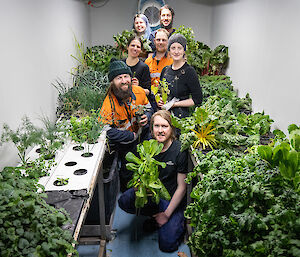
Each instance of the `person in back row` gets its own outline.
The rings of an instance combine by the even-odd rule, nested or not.
[[[160,10],[160,28],[163,28],[167,30],[169,34],[169,38],[175,31],[175,30],[173,27],[173,21],[175,14],[173,8],[168,5],[164,5]],[[156,48],[154,40],[156,31],[154,31],[150,34],[149,39],[151,41],[150,46],[152,48],[153,52]]]
[[[163,109],[170,110],[172,114],[179,118],[183,118],[189,116],[189,107],[196,105],[200,105],[202,101],[202,91],[197,73],[196,73],[195,69],[186,62],[185,54],[187,41],[183,35],[179,34],[173,34],[169,39],[168,47],[169,53],[173,60],[173,64],[164,68],[161,73],[161,80],[165,78],[169,84],[169,88],[170,92],[168,96],[168,101],[165,105],[161,99],[158,103],[158,107]]]
[[[163,69],[165,67],[172,64],[173,62],[172,58],[169,57],[167,52],[168,48],[168,38],[169,34],[167,30],[165,29],[158,29],[156,32],[154,41],[156,47],[156,51],[145,60],[145,63],[149,66],[151,79],[151,85],[154,86],[159,82],[160,78],[161,72]]]
[[[126,188],[127,182],[131,179],[130,174],[125,167],[125,156],[127,152],[131,151],[144,139],[149,139],[149,122],[153,112],[145,93],[144,89],[136,85],[132,85],[132,73],[129,67],[122,61],[112,59],[110,63],[108,78],[109,78],[110,84],[107,95],[103,102],[100,112],[100,121],[107,125],[107,136],[110,147],[119,152],[119,156],[121,160],[120,181],[121,190]],[[139,107],[144,107],[145,109],[139,120],[136,113]]]
[[[137,35],[138,37],[142,37],[142,35],[145,39],[149,39],[151,32],[151,28],[149,24],[148,18],[143,14],[136,14],[134,17],[133,23],[133,27],[134,31]]]
[[[150,124],[151,132],[152,135],[158,142],[163,144],[163,149],[158,155],[154,157],[157,161],[166,163],[167,164],[165,168],[159,167],[159,178],[168,191],[171,197],[170,201],[160,199],[159,204],[154,203],[150,198],[144,207],[140,209],[140,214],[151,217],[143,223],[143,228],[147,233],[158,229],[158,234],[159,248],[165,252],[172,252],[178,249],[182,239],[185,230],[184,223],[184,211],[186,204],[186,186],[185,179],[188,172],[187,159],[188,161],[188,154],[187,150],[180,152],[181,145],[179,141],[175,139],[175,131],[171,121],[171,114],[165,110],[161,110],[153,114]],[[121,195],[118,201],[120,208],[126,212],[133,214],[137,213],[135,206],[135,188],[130,188]]]

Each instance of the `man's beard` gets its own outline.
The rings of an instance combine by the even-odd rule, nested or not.
[[[132,85],[128,83],[123,83],[127,85],[128,85],[128,89],[125,91],[119,88],[113,83],[112,84],[112,91],[115,96],[119,99],[121,100],[125,100],[129,98],[131,95],[132,89]]]
[[[165,26],[164,26],[162,22],[160,24],[162,29],[163,28],[168,30],[172,28],[173,24],[173,19],[172,19],[169,25]]]

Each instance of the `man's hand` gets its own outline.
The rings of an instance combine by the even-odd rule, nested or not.
[[[139,125],[143,127],[144,126],[146,126],[148,122],[148,118],[147,117],[144,113],[141,117],[141,119],[139,123]]]
[[[153,216],[158,224],[159,226],[160,227],[164,225],[164,224],[168,222],[169,218],[165,213],[166,212],[160,212],[160,213],[153,215]]]

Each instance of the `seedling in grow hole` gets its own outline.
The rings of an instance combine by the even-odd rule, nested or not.
[[[63,186],[68,184],[69,180],[69,178],[58,178],[54,181],[54,185],[59,186]]]

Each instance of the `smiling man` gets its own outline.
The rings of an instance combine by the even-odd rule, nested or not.
[[[175,30],[173,27],[173,22],[175,14],[173,8],[168,5],[164,5],[160,10],[160,28],[163,28],[167,30],[169,34],[169,38],[175,31]],[[154,40],[155,36],[157,30],[155,31],[154,31],[150,34],[149,39],[151,42],[150,47],[152,48],[153,52],[156,48]]]
[[[162,28],[157,30],[154,41],[155,43],[156,49],[153,54],[150,55],[145,61],[145,63],[149,66],[151,81],[151,85],[156,85],[160,79],[161,71],[162,73],[163,68],[173,63],[173,59],[168,56],[168,38],[169,34],[167,30]]]
[[[153,114],[150,124],[152,136],[159,142],[163,144],[163,148],[160,154],[154,157],[156,160],[167,164],[165,168],[159,168],[159,178],[166,188],[171,196],[171,200],[169,201],[161,199],[158,205],[152,202],[152,200],[148,199],[148,203],[142,208],[139,210],[141,215],[149,216],[152,217],[144,222],[143,229],[149,232],[158,229],[158,234],[159,248],[165,252],[172,252],[177,250],[182,238],[184,231],[184,211],[186,203],[185,199],[186,191],[186,187],[185,178],[188,171],[187,166],[187,159],[188,155],[187,151],[180,152],[181,145],[179,141],[175,139],[175,130],[171,123],[171,114],[165,110],[161,110]],[[118,201],[120,208],[129,213],[136,214],[135,201],[135,192],[133,187],[122,194]]]
[[[144,89],[140,86],[132,85],[132,73],[130,68],[122,61],[111,59],[108,76],[110,83],[109,89],[100,111],[100,121],[107,125],[107,136],[110,146],[117,150],[121,159],[122,168],[121,166],[120,176],[121,188],[126,188],[127,183],[131,178],[129,173],[125,168],[125,157],[126,153],[132,150],[141,140],[149,138],[149,122],[153,112],[145,93]],[[144,113],[138,120],[137,110],[142,107],[144,108]]]

